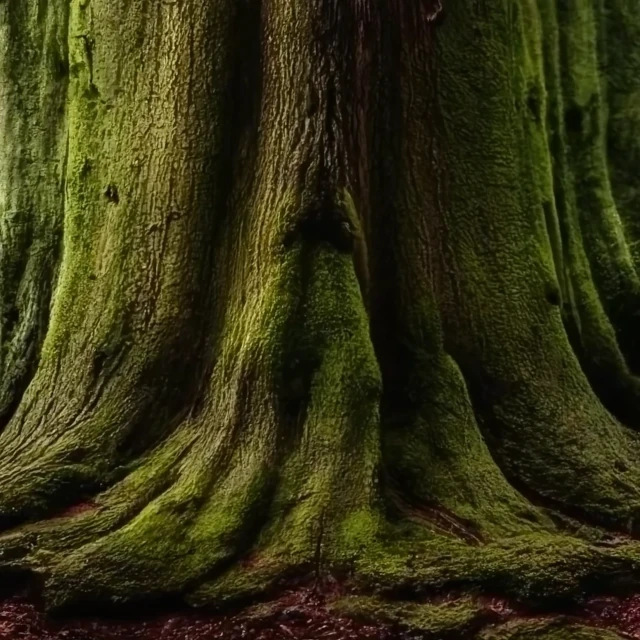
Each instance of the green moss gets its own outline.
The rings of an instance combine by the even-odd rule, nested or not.
[[[205,581],[194,589],[186,594],[185,598],[188,604],[197,607],[209,607],[213,606],[221,608],[254,602],[263,599],[270,594],[276,592],[281,585],[286,585],[288,579],[300,579],[301,576],[309,578],[314,577],[314,566],[309,561],[304,564],[296,564],[285,559],[258,554],[250,558],[250,562],[237,564],[214,579]]]
[[[400,627],[416,632],[420,632],[422,638],[436,639],[465,637],[461,634],[472,632],[487,617],[480,609],[477,603],[469,598],[438,604],[426,604],[390,602],[371,597],[347,597],[330,603],[329,609],[336,614],[350,617],[360,621],[382,623]]]
[[[489,629],[480,633],[477,640],[532,640],[536,639],[543,640],[616,640],[620,638],[619,634],[605,629],[582,626],[570,620],[558,620],[518,621],[502,625],[494,629]]]
[[[0,539],[0,563],[41,573],[50,606],[88,599],[117,602],[172,595],[202,606],[259,597],[289,578],[337,575],[363,596],[338,606],[437,635],[467,631],[480,615],[470,593],[496,593],[527,603],[579,602],[587,594],[627,588],[640,577],[640,553],[635,543],[614,549],[559,532],[544,504],[582,521],[636,532],[640,513],[640,440],[607,413],[620,399],[633,408],[638,386],[627,365],[616,295],[634,291],[634,272],[613,208],[604,151],[605,101],[597,74],[599,41],[592,5],[584,0],[558,14],[553,1],[450,3],[445,21],[425,34],[357,44],[347,8],[323,17],[340,26],[319,39],[309,2],[282,3],[267,13],[227,0],[173,4],[131,3],[122,17],[105,1],[75,2],[69,27],[68,147],[63,254],[40,366],[12,421],[1,435],[0,515],[21,519],[46,516],[60,506],[104,489],[95,512],[25,526]],[[369,2],[370,14],[357,28],[409,26],[401,9]],[[439,606],[396,601],[455,590],[470,594],[463,601]],[[9,298],[19,291],[17,257],[28,244],[24,235],[11,258]],[[318,93],[323,108],[306,112],[290,97]],[[364,227],[362,252],[335,239],[355,232]],[[595,367],[621,394],[605,399]],[[340,127],[364,116],[369,122],[347,136]],[[354,85],[363,105],[343,115]],[[370,83],[340,67],[355,59]],[[593,525],[583,537],[595,542],[605,535]],[[235,47],[239,28],[251,46]]]
[[[562,599],[579,602],[584,595],[595,590],[604,592],[626,586],[637,580],[640,558],[638,546],[633,544],[617,549],[593,546],[569,536],[530,534],[477,548],[457,541],[436,536],[429,540],[384,541],[377,549],[369,548],[355,563],[354,572],[357,584],[364,588],[375,589],[379,594],[426,593],[438,594],[461,590],[500,594],[525,602],[549,603]]]
[[[541,85],[541,45],[532,46],[543,34],[535,4],[529,3],[516,13],[497,1],[486,11],[467,12],[465,8],[452,8],[438,35],[440,70],[436,109],[446,123],[438,133],[438,155],[446,182],[446,206],[435,235],[443,255],[437,269],[445,344],[465,377],[476,419],[496,460],[508,479],[555,505],[562,505],[598,521],[622,527],[639,511],[640,477],[633,464],[639,445],[603,408],[578,363],[566,335],[558,305],[548,301],[548,286],[555,281],[553,251],[546,237],[544,203],[552,200],[549,151],[545,151],[545,126],[521,111],[531,86]],[[469,59],[479,60],[472,68]]]
[[[636,45],[640,32],[640,24],[635,5],[628,0],[607,0],[598,23],[601,38],[605,41],[605,65],[601,65],[602,79],[606,92],[607,106],[606,150],[610,178],[617,208],[620,214],[636,269],[638,265],[639,232],[637,221],[637,212],[640,205],[640,184],[636,168],[640,158],[640,86],[639,80],[640,58]]]
[[[573,224],[580,227],[580,240],[584,244],[590,267],[590,276],[595,284],[603,309],[610,319],[622,354],[633,364],[635,356],[635,338],[628,319],[638,310],[640,285],[624,234],[620,216],[611,190],[607,142],[608,120],[608,99],[607,78],[601,76],[603,49],[601,36],[604,32],[607,14],[600,5],[589,2],[582,2],[558,11],[558,36],[562,90],[557,123],[567,164],[566,178],[575,195],[575,207],[577,215]],[[622,379],[627,395],[636,406],[639,398],[637,381],[631,382],[622,356],[616,354],[622,362],[617,364],[617,377]],[[598,346],[594,335],[589,338],[592,352],[606,352],[605,338],[607,332],[603,332]],[[625,406],[624,400],[605,397],[605,402],[615,411]],[[621,414],[622,419],[633,425],[634,411]],[[608,346],[609,351],[617,351],[615,347]]]
[[[39,365],[18,409],[0,437],[4,458],[0,484],[0,512],[10,520],[40,517],[44,511],[54,512],[62,502],[72,503],[114,482],[125,465],[174,430],[187,411],[184,406],[196,383],[195,353],[200,353],[206,314],[199,302],[212,274],[207,266],[211,241],[212,207],[227,196],[224,176],[227,136],[224,120],[230,51],[228,35],[230,14],[223,2],[200,9],[197,29],[165,30],[159,13],[134,2],[124,21],[103,18],[108,9],[75,1],[69,4],[50,2],[40,20],[31,15],[34,38],[60,51],[73,73],[58,87],[54,81],[33,91],[54,127],[53,91],[63,90],[67,106],[61,142],[63,156],[55,167],[64,241],[58,280]],[[49,298],[42,297],[47,313],[41,313],[32,283],[47,288],[48,274],[34,263],[23,284],[30,321],[46,322],[49,312]],[[176,41],[185,30],[205,55],[195,66],[203,81],[190,91],[189,73],[172,74],[183,63],[192,71],[194,62],[179,55]],[[50,247],[41,246],[38,225],[34,225],[33,258],[49,260],[57,257]],[[46,78],[36,54],[24,59],[28,77]],[[31,133],[38,131],[38,145],[51,143],[36,120],[30,118]],[[32,205],[39,216],[58,223],[50,206]],[[24,345],[38,355],[32,329]],[[179,112],[185,115],[177,135],[173,119]],[[108,186],[118,190],[118,199],[104,195]],[[142,44],[149,55],[142,64]],[[158,76],[157,60],[165,60]],[[60,237],[50,238],[57,248]],[[173,171],[181,178],[166,178]],[[46,152],[57,155],[58,146]],[[212,32],[221,36],[210,42]],[[94,48],[87,58],[87,44]],[[157,25],[158,37],[150,35]]]
[[[49,319],[49,307],[56,280],[64,205],[64,174],[66,163],[66,110],[67,80],[58,74],[54,62],[65,58],[67,49],[68,3],[53,0],[42,7],[29,3],[0,9],[0,29],[3,45],[0,54],[0,79],[3,89],[0,108],[3,114],[0,126],[0,243],[2,247],[0,254],[0,422],[4,425],[9,420],[37,367]]]

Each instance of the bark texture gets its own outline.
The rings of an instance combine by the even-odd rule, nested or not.
[[[340,606],[389,616],[393,601],[442,592],[492,593],[541,607],[634,586],[640,578],[640,416],[639,279],[640,22],[634,0],[209,0],[27,0],[0,3],[0,481],[0,566],[39,576],[49,606],[178,597],[200,606],[259,597],[287,577],[339,575],[360,596]],[[394,611],[440,638],[477,618],[479,605],[471,600],[455,611],[437,606],[418,611],[396,602]],[[586,628],[530,623],[477,630],[477,638],[603,638]],[[64,511],[89,500],[91,509]]]

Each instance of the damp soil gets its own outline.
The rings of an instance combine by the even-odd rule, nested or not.
[[[324,600],[308,589],[296,589],[285,593],[258,614],[253,609],[227,614],[186,611],[167,613],[158,612],[120,618],[76,615],[59,619],[46,616],[38,606],[25,597],[13,597],[0,601],[0,640],[417,640],[423,636],[413,631],[387,625],[367,624],[332,614],[324,605]],[[481,604],[504,621],[516,618],[545,618],[562,617],[581,624],[617,631],[623,639],[640,640],[640,594],[624,598],[602,597],[590,599],[581,610],[544,616],[530,616],[511,607],[508,602],[500,599],[484,599]]]
[[[623,638],[640,639],[640,593],[625,598],[601,597],[591,599],[585,607],[584,616],[598,626],[606,627],[619,632]]]
[[[79,617],[59,619],[47,617],[36,605],[25,598],[13,598],[0,602],[0,640],[317,640],[395,640],[415,638],[415,635],[389,626],[371,625],[333,615],[307,591],[297,591],[286,594],[270,607],[270,613],[257,615],[250,610],[226,615],[191,611],[122,618]]]

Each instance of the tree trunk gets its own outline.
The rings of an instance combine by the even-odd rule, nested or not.
[[[0,524],[0,565],[41,577],[48,606],[180,597],[195,605],[227,603],[271,594],[286,577],[338,577],[354,594],[339,606],[380,617],[399,599],[446,593],[490,594],[541,607],[634,587],[640,576],[640,446],[639,256],[640,26],[634,0],[284,0],[13,0],[0,2],[0,132]],[[472,598],[454,617],[434,606],[419,615],[442,634],[475,624],[479,638],[603,638],[602,631],[521,625],[483,632],[480,600]]]

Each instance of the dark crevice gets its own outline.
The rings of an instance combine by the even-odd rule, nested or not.
[[[6,427],[18,408],[20,404],[25,390],[28,385],[24,380],[21,384],[16,382],[13,387],[8,389],[6,395],[10,398],[9,402],[0,407],[0,432]]]
[[[550,284],[545,287],[545,298],[550,305],[555,306],[560,306],[561,302],[560,289],[554,284]]]
[[[202,267],[199,276],[202,280],[200,299],[204,301],[198,315],[198,335],[203,336],[197,349],[202,356],[197,359],[192,374],[191,417],[196,418],[206,405],[206,391],[210,375],[215,366],[213,346],[220,328],[212,321],[214,301],[223,304],[215,294],[217,284],[214,280],[214,256],[220,242],[225,240],[224,229],[232,226],[232,216],[236,208],[233,199],[238,181],[257,172],[257,149],[259,141],[259,126],[263,89],[263,68],[264,60],[262,3],[244,0],[234,3],[229,31],[235,42],[244,42],[243,46],[233,46],[233,55],[230,61],[222,116],[227,125],[224,129],[222,147],[210,160],[217,172],[217,179],[210,184],[216,188],[211,190],[211,217],[206,220],[205,232],[209,249],[201,262]],[[211,42],[210,56],[218,56],[218,44]]]
[[[530,88],[526,100],[527,108],[531,116],[536,123],[540,123],[542,120],[542,96],[540,87],[536,85]]]
[[[552,299],[547,298],[550,303],[554,305],[561,305],[564,299],[568,297],[568,288],[565,279],[565,260],[564,255],[566,244],[566,239],[563,235],[563,230],[558,218],[557,203],[555,204],[549,200],[544,200],[542,204],[545,228],[551,249],[553,260],[553,265],[557,284],[547,285],[547,293],[557,290],[557,296],[553,294]]]
[[[353,251],[357,235],[357,231],[345,212],[332,205],[326,205],[321,207],[311,209],[303,216],[298,225],[298,230],[304,243],[312,246],[318,243],[325,242],[334,247],[340,252],[349,253]]]
[[[98,378],[101,374],[104,368],[104,366],[109,356],[104,350],[97,350],[93,357],[93,374],[94,378]]]
[[[119,204],[120,200],[118,189],[115,185],[108,185],[105,190],[104,194],[107,200],[111,203],[115,204]]]
[[[583,109],[577,106],[573,106],[567,109],[564,116],[565,128],[568,134],[579,134],[583,131],[584,117]]]
[[[15,305],[9,304],[4,309],[2,318],[4,331],[9,335],[11,335],[18,324],[20,319],[20,311]]]

